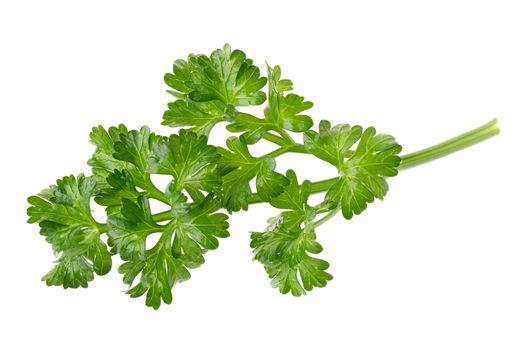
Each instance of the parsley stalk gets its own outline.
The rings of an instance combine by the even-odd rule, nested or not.
[[[497,125],[497,119],[494,119],[489,122],[479,127],[433,146],[405,155],[400,156],[401,160],[398,170],[406,170],[446,156],[486,140],[498,134],[500,130]],[[308,153],[301,144],[295,143],[293,145],[283,146],[274,151],[270,152],[266,156],[276,157],[289,152],[300,153]],[[338,177],[312,182],[312,193],[322,193],[326,191],[337,182]],[[171,211],[167,210],[153,215],[153,219],[158,222],[169,220],[173,218]],[[266,203],[257,193],[253,193],[248,200],[250,204]],[[337,213],[340,209],[339,207],[336,212],[332,212],[316,222],[316,227],[327,221]],[[272,137],[265,138],[277,144],[283,144],[282,140]]]
[[[500,131],[497,124],[496,118],[479,127],[437,144],[412,153],[400,156],[401,160],[398,170],[406,170],[446,156],[484,141],[499,134]],[[319,193],[326,192],[333,184],[337,182],[338,177],[312,182],[312,193]],[[267,154],[274,157],[288,152],[301,153],[308,153],[301,144],[296,143],[290,146],[284,146]],[[264,202],[255,192],[250,199],[251,204]],[[272,137],[271,141],[276,141]]]
[[[401,170],[408,169],[437,159],[451,154],[481,142],[499,134],[500,131],[497,125],[497,119],[492,119],[491,121],[479,127],[450,139],[443,142],[427,148],[402,156],[400,165],[398,169]]]

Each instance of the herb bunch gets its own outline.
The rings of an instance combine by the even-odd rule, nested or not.
[[[146,294],[146,305],[158,309],[162,303],[171,304],[173,285],[190,279],[190,270],[202,266],[206,251],[219,248],[219,240],[228,237],[228,214],[248,209],[250,205],[263,202],[283,211],[269,220],[265,230],[251,233],[251,246],[256,260],[262,263],[274,287],[284,294],[302,295],[316,287],[324,287],[332,278],[328,262],[318,257],[323,249],[316,239],[317,228],[341,211],[347,221],[364,211],[370,203],[384,198],[388,191],[387,177],[397,176],[399,170],[422,164],[484,140],[499,133],[495,120],[479,128],[435,146],[404,156],[399,155],[402,149],[393,136],[377,133],[375,128],[344,124],[334,125],[323,119],[316,128],[307,113],[314,104],[294,92],[292,82],[281,77],[280,66],[266,66],[267,77],[263,77],[259,68],[241,51],[226,45],[207,56],[201,54],[174,61],[172,73],[165,74],[164,79],[174,100],[164,114],[162,124],[180,129],[169,136],[156,135],[146,125],[139,130],[129,130],[123,125],[93,128],[89,139],[97,148],[88,163],[92,169],[92,175],[65,176],[36,196],[29,197],[28,223],[39,223],[40,232],[51,245],[57,257],[54,268],[42,278],[47,284],[67,288],[87,287],[96,275],[106,275],[112,269],[112,256],[118,254],[123,262],[118,269],[129,288],[127,292],[133,299]],[[301,184],[292,168],[283,174],[276,171],[276,159],[284,153],[307,153],[326,162],[337,169],[338,177],[316,182],[305,180]],[[226,129],[235,135],[227,138],[227,149],[208,144],[208,135],[217,123],[227,123]],[[275,150],[263,156],[254,156],[251,150],[262,138],[276,145]],[[107,219],[103,224],[92,217],[91,199],[105,208]],[[165,189],[159,188],[150,180],[153,173],[168,176],[170,181]],[[239,107],[265,104],[264,113],[259,116],[240,111]],[[149,206],[152,199],[163,202],[170,210],[154,214]],[[146,249],[146,239],[154,233],[161,234],[152,248]],[[326,193],[321,201],[313,204],[310,196],[315,193]]]

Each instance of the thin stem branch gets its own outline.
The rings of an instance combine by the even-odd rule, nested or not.
[[[332,210],[326,215],[325,216],[314,223],[314,227],[317,227],[321,225],[329,220],[336,215],[340,211],[340,207],[338,205],[338,207]]]
[[[289,152],[289,147],[283,146],[271,152],[270,152],[263,156],[264,157],[270,157],[274,158],[278,156],[286,153]]]
[[[281,137],[268,132],[263,135],[263,138],[271,142],[280,146],[283,146],[287,144],[287,142],[282,138]]]
[[[108,225],[106,224],[98,223],[97,221],[96,225],[100,235],[101,234],[108,232]]]
[[[440,143],[430,147],[402,156],[399,171],[417,166],[451,154],[458,151],[466,148],[490,138],[500,133],[500,131],[497,125],[497,119],[494,119],[489,122],[477,128]]]
[[[161,202],[169,205],[169,203],[166,198],[164,193],[157,188],[153,183],[151,180],[150,176],[148,174],[147,181],[147,185],[144,189],[147,195],[150,197],[160,201]]]
[[[264,157],[272,157],[274,158],[280,155],[287,153],[309,153],[304,147],[304,146],[299,144],[295,144],[293,145],[283,146],[263,156]]]
[[[451,154],[481,142],[498,134],[500,130],[497,125],[497,120],[493,119],[489,123],[441,143],[407,155],[401,156],[401,162],[398,169],[403,170],[411,168],[437,159]],[[335,177],[315,182],[312,182],[312,193],[319,193],[327,191],[339,178]],[[250,203],[258,203],[263,202],[255,192],[250,199]]]
[[[285,130],[281,129],[277,132],[282,136],[285,141],[287,141],[287,144],[292,145],[296,144],[295,141]]]
[[[167,210],[153,215],[152,218],[153,216],[154,221],[159,222],[166,221],[172,219],[173,217],[171,210]]]
[[[499,130],[496,118],[488,123],[480,127],[443,142],[416,152],[401,156],[401,162],[398,170],[404,170],[438,159],[481,142],[498,134]],[[296,143],[292,145],[287,145],[280,137],[267,133],[264,138],[281,146],[283,146],[267,155],[274,157],[287,152],[308,153],[304,148],[304,146]],[[312,193],[318,193],[325,192],[339,179],[337,177],[314,182],[312,182]],[[152,215],[155,221],[165,221],[172,218],[171,210]],[[257,193],[253,193],[248,200],[250,204],[260,203],[264,202]],[[315,224],[319,225],[338,213],[332,211]],[[102,230],[104,225],[100,225]]]

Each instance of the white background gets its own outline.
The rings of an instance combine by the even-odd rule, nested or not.
[[[93,349],[97,348],[164,349],[525,349],[525,250],[524,207],[525,17],[522,1],[259,1],[88,1],[18,1],[1,1],[0,24],[1,212],[0,349]],[[109,275],[96,278],[88,289],[68,290],[46,287],[39,278],[53,266],[51,248],[38,233],[38,226],[25,224],[26,197],[44,188],[63,175],[90,171],[86,163],[93,149],[87,139],[91,127],[98,124],[108,126],[123,122],[130,127],[150,126],[156,132],[167,134],[172,130],[159,124],[169,96],[164,91],[163,74],[171,69],[171,61],[191,53],[209,53],[226,42],[245,51],[258,64],[281,64],[284,77],[294,80],[296,91],[316,103],[310,114],[314,119],[374,126],[381,132],[393,134],[408,152],[436,143],[498,117],[502,133],[495,139],[435,162],[404,172],[390,181],[391,189],[385,201],[374,203],[365,213],[349,222],[337,217],[319,229],[318,236],[335,277],[326,288],[297,299],[273,290],[261,265],[251,260],[248,231],[264,229],[266,218],[276,212],[263,204],[231,217],[231,237],[222,241],[219,250],[207,253],[205,266],[193,272],[192,280],[175,287],[173,304],[156,311],[145,307],[143,298],[130,300],[115,268]],[[301,178],[320,179],[331,175],[321,163],[306,157],[286,156],[278,160],[280,171],[293,166]],[[220,145],[227,134],[217,128],[211,140]]]

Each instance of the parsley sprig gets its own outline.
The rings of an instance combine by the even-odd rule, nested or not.
[[[88,162],[92,169],[92,175],[66,176],[36,196],[29,197],[28,222],[39,224],[41,233],[51,245],[57,257],[54,268],[42,278],[48,284],[70,288],[87,287],[96,275],[108,274],[112,266],[112,256],[118,254],[123,263],[117,268],[129,288],[127,292],[133,298],[146,295],[146,305],[158,309],[162,303],[171,304],[173,286],[190,278],[190,270],[205,263],[205,252],[219,248],[220,239],[228,237],[228,215],[263,202],[281,210],[280,214],[269,219],[266,230],[251,233],[251,245],[255,259],[261,263],[271,279],[271,285],[281,292],[300,296],[316,287],[324,287],[333,277],[328,271],[329,263],[318,257],[323,249],[316,239],[318,228],[340,212],[347,221],[362,213],[376,199],[383,200],[389,189],[387,179],[397,175],[399,171],[445,156],[496,135],[499,131],[496,120],[445,142],[411,154],[400,156],[401,147],[392,136],[378,133],[375,128],[344,124],[334,125],[323,119],[316,128],[308,113],[313,104],[293,91],[292,81],[282,78],[281,67],[265,65],[268,79],[245,53],[227,45],[208,56],[200,54],[174,61],[172,72],[163,77],[174,99],[163,116],[162,124],[173,127],[185,127],[168,136],[157,135],[145,126],[138,130],[129,130],[123,125],[93,128],[89,138],[95,146],[95,152]],[[305,179],[301,184],[292,169],[283,174],[276,171],[276,158],[287,153],[305,153],[328,163],[337,170],[337,177],[314,182]],[[208,135],[217,123],[226,123],[226,129],[235,135],[227,138],[226,149],[208,144]],[[263,156],[254,156],[252,150],[262,138],[276,145],[274,150]],[[107,222],[97,222],[92,215],[92,200],[106,209]],[[262,115],[252,115],[238,108],[266,103]],[[167,188],[158,188],[152,180],[154,174],[169,177]],[[151,209],[151,200],[163,203],[168,209],[154,214]],[[324,198],[315,202],[310,198],[313,193],[324,193]],[[152,246],[147,246],[152,237],[157,237]]]

